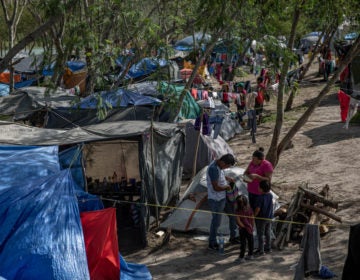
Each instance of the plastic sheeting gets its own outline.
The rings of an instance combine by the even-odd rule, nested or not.
[[[147,267],[144,264],[127,263],[123,257],[119,254],[121,270],[120,280],[151,280],[152,278],[151,274]]]
[[[180,112],[178,116],[179,118],[184,119],[194,119],[200,115],[200,107],[191,95],[189,91],[186,91],[186,92]],[[163,82],[159,85],[161,86],[160,92],[166,96],[173,96],[170,98],[174,98],[179,99],[181,94],[184,89],[184,86],[173,85]]]
[[[77,279],[81,280],[90,279],[89,275],[83,234],[77,200],[74,194],[74,183],[68,169],[49,176],[30,180],[24,178],[20,185],[0,190],[0,275],[9,280],[16,279]]]
[[[210,42],[211,38],[211,35],[202,33],[203,32],[198,32],[193,35],[188,36],[180,40],[175,43],[174,48],[175,49],[179,51],[192,51],[194,47],[196,48],[200,48],[205,49],[206,43]]]
[[[160,224],[160,227],[165,229],[168,228],[179,231],[189,231],[193,230],[208,234],[212,217],[210,207],[207,201],[207,186],[206,179],[207,165],[199,172],[196,175],[193,179],[177,205],[176,209],[167,219]],[[232,167],[224,170],[226,175],[235,179],[235,182],[240,194],[248,195],[247,187],[246,183],[242,180],[241,176],[244,172],[244,169],[237,167]],[[225,235],[229,235],[229,220],[227,216],[223,216],[219,227],[218,232]],[[278,197],[276,194],[271,191],[273,197],[274,211],[279,208]],[[195,201],[189,199],[190,193],[195,199]],[[197,209],[201,211],[194,211]]]
[[[91,279],[97,280],[98,279],[120,279],[120,269],[118,244],[116,220],[116,208],[108,208],[103,210],[81,213],[81,220],[83,228],[88,263]]]
[[[82,145],[78,145],[67,149],[59,153],[59,160],[61,169],[70,169],[71,174],[73,179],[74,179],[75,193],[78,199],[78,204],[80,212],[91,211],[99,210],[105,208],[101,200],[98,196],[90,194],[84,191],[85,187],[84,175],[83,171],[82,162]]]
[[[194,128],[193,121],[191,120],[187,122],[179,124],[179,126],[184,126],[186,130],[185,131],[186,138],[185,139],[186,143],[185,148],[185,155],[183,161],[183,178],[190,178],[193,172],[194,166],[194,158],[196,147],[198,150],[197,154],[196,167],[195,171],[196,173],[206,166],[213,160],[220,157],[226,153],[235,154],[231,148],[225,140],[220,136],[215,139],[210,136],[200,134],[199,146],[197,147],[198,136],[198,132]]]
[[[0,181],[0,191],[8,187],[12,187],[22,185],[37,179],[51,175],[59,172],[60,170],[58,156],[58,147],[56,146],[43,147],[27,146],[0,146],[0,168],[1,172]]]
[[[100,93],[102,99],[102,103],[104,107],[108,108],[112,107],[112,108],[119,107],[127,107],[131,105],[137,106],[146,105],[151,105],[153,106],[158,105],[162,102],[159,99],[152,97],[142,95],[138,93],[126,90],[120,88],[115,91],[108,92],[104,92]],[[75,108],[86,109],[97,109],[99,101],[99,97],[95,94],[96,95],[91,95],[85,98],[78,104],[74,105]]]

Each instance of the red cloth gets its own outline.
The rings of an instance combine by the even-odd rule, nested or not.
[[[192,88],[191,90],[191,94],[195,100],[196,100],[198,96],[197,93],[198,92],[196,88]]]
[[[343,71],[341,72],[340,77],[340,81],[343,82],[344,82],[347,77],[348,77],[349,73],[349,67],[347,67],[349,66],[345,67]]]
[[[259,83],[261,84],[258,84],[257,92],[258,94],[256,98],[257,103],[259,104],[263,104],[264,102],[264,97],[266,88],[264,84],[263,83]]]
[[[347,117],[349,108],[350,100],[350,96],[346,94],[346,93],[341,90],[339,90],[338,93],[338,97],[340,104],[340,110],[341,118],[342,122],[345,122]]]
[[[80,214],[84,235],[90,278],[94,280],[107,280],[120,279],[120,268],[118,244],[116,218],[116,208],[109,208],[97,211],[84,212]]]

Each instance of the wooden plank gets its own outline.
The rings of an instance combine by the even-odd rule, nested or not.
[[[307,204],[302,202],[300,205],[305,208],[316,212],[324,215],[332,219],[341,223],[342,222],[340,217],[325,210],[312,205]]]

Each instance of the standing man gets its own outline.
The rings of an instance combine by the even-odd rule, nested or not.
[[[210,227],[209,242],[209,249],[214,250],[218,250],[218,246],[216,237],[217,235],[217,231],[221,223],[221,217],[225,207],[226,201],[226,190],[231,190],[229,183],[234,182],[234,179],[225,176],[225,174],[223,170],[232,166],[235,164],[235,157],[231,154],[225,154],[219,159],[212,162],[209,166],[207,172],[208,203],[212,212],[212,219]]]

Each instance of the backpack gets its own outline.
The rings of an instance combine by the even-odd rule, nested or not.
[[[256,100],[257,104],[263,104],[264,102],[264,96],[262,91],[259,91],[255,100]]]

